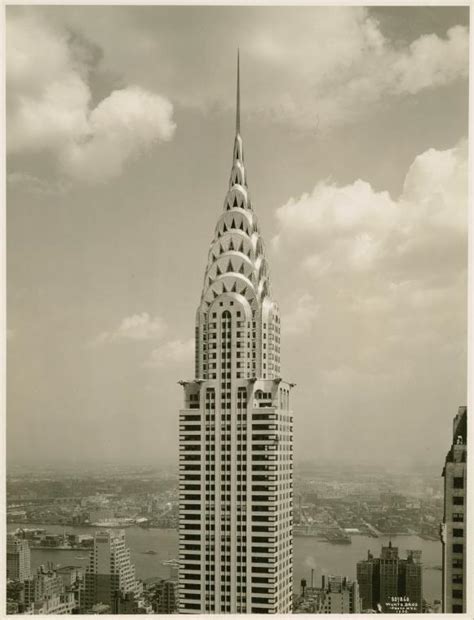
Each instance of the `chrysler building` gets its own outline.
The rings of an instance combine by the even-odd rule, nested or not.
[[[179,534],[179,609],[181,613],[290,613],[292,608],[292,576],[293,418],[289,402],[291,385],[280,378],[280,320],[278,306],[271,296],[269,270],[259,224],[249,194],[240,127],[240,76],[237,60],[236,129],[229,186],[209,250],[202,291],[195,322],[195,379],[180,382],[184,388],[184,408],[180,411],[179,434],[180,519]]]

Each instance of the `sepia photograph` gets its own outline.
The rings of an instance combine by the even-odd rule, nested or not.
[[[469,4],[342,5],[172,4],[11,4],[4,6],[5,52],[5,438],[2,615],[267,614],[474,614],[471,490],[468,486],[468,358]]]

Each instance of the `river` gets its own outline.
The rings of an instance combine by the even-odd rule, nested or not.
[[[314,585],[319,585],[322,573],[346,576],[355,580],[357,561],[366,559],[368,550],[378,557],[382,544],[388,545],[389,537],[372,538],[358,535],[352,537],[352,544],[343,545],[331,544],[312,537],[294,537],[294,584],[297,589],[303,577],[310,585],[311,569],[314,569]],[[178,541],[178,534],[176,530],[157,529],[146,529],[138,527],[125,528],[127,541],[136,570],[137,577],[143,579],[156,576],[167,577],[169,573],[168,567],[162,565],[163,561],[177,557]],[[437,541],[428,541],[415,536],[392,536],[392,544],[399,547],[400,556],[404,558],[406,549],[421,549],[425,569],[423,573],[423,586],[424,598],[429,602],[441,598],[441,571],[434,568],[441,565],[441,543]],[[76,550],[36,550],[32,549],[32,569],[48,561],[63,565],[69,564],[87,566],[87,552]],[[90,534],[94,533],[94,528],[43,524],[30,524],[10,523],[6,526],[9,532],[19,527],[39,527],[53,533],[69,532]],[[155,551],[156,555],[144,554],[149,550]]]

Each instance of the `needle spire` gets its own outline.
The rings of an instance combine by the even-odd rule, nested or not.
[[[240,134],[240,53],[238,48],[237,59],[237,83],[236,104],[236,134]]]

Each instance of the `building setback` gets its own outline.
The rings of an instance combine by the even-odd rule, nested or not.
[[[90,562],[86,570],[85,581],[84,606],[87,611],[98,604],[109,605],[111,613],[118,613],[118,606],[124,595],[129,593],[138,597],[142,592],[141,584],[135,579],[135,568],[130,559],[130,549],[126,547],[124,530],[110,530],[103,532],[96,532],[94,538],[94,546],[90,553]]]
[[[466,541],[465,537],[466,525],[465,521],[466,511],[467,471],[467,407],[461,405],[453,423],[453,437],[451,447],[446,457],[445,464],[442,474],[444,478],[444,508],[443,521],[441,525],[442,556],[442,600],[444,613],[466,613],[466,607]]]
[[[292,605],[292,454],[293,418],[289,403],[290,385],[280,378],[280,322],[278,306],[271,297],[269,272],[259,225],[249,196],[240,127],[240,85],[238,68],[236,130],[229,187],[210,248],[200,303],[196,314],[195,335],[195,379],[181,382],[184,388],[184,407],[180,412],[180,543],[179,608],[181,613],[290,613]]]
[[[378,610],[389,613],[405,612],[422,613],[422,574],[421,551],[415,550],[407,551],[407,559],[399,559],[398,548],[392,546],[391,541],[387,547],[382,547],[380,558],[375,558],[369,551],[368,559],[357,563],[357,576],[362,604],[362,610]]]

